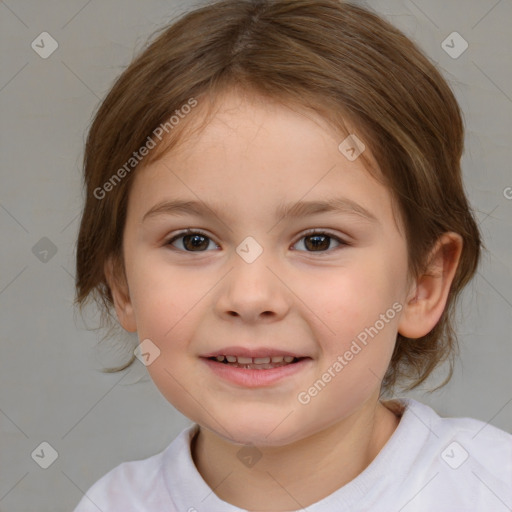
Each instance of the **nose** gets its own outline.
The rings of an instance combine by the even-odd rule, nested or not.
[[[285,284],[285,280],[276,267],[275,263],[270,262],[264,252],[255,260],[250,263],[246,261],[237,254],[233,256],[230,267],[231,269],[219,284],[215,305],[215,313],[225,319],[237,318],[245,323],[270,322],[275,322],[285,317],[290,308],[291,299],[289,290]]]

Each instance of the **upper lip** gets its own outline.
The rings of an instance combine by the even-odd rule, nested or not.
[[[201,355],[201,357],[208,358],[220,356],[236,356],[252,358],[257,358],[277,356],[292,356],[296,358],[310,357],[302,354],[298,354],[288,350],[282,350],[270,347],[249,348],[238,346],[230,346]]]

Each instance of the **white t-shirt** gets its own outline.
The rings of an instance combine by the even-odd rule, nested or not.
[[[399,424],[388,441],[368,467],[354,479],[330,495],[306,508],[308,512],[503,512],[512,511],[512,435],[489,424],[471,418],[442,418],[431,408],[415,400],[403,398],[385,402],[387,407],[403,410]],[[242,512],[242,510],[220,499],[205,482],[194,464],[189,444],[199,425],[194,424],[182,431],[164,451],[147,459],[122,463],[97,481],[81,500],[74,512]]]

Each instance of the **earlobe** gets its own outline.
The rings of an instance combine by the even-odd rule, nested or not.
[[[114,264],[112,258],[110,258],[105,262],[104,271],[106,280],[111,291],[117,316],[122,327],[129,332],[136,332],[137,330],[134,311],[130,297],[129,290],[124,275],[122,278],[118,276],[114,268]]]
[[[398,327],[398,331],[402,336],[415,339],[424,336],[430,332],[438,322],[445,308],[449,293],[458,265],[463,245],[463,238],[457,233],[450,232],[444,234],[439,238],[430,254],[429,264],[428,268],[423,275],[417,278],[406,301]]]

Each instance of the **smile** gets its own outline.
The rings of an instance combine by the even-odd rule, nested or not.
[[[293,356],[275,356],[259,357],[255,358],[229,355],[226,356],[222,355],[214,357],[208,359],[238,368],[252,369],[261,370],[275,368],[295,363],[300,359]]]
[[[272,356],[253,358],[238,356],[225,356],[220,355],[209,357],[201,357],[200,359],[205,362],[214,375],[222,380],[246,388],[256,388],[268,386],[290,379],[293,376],[311,367],[313,363],[313,359],[309,357],[277,356]]]

